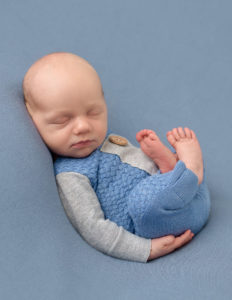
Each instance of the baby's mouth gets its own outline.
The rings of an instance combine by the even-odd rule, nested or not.
[[[78,143],[71,144],[73,145],[70,147],[75,148],[76,148],[78,149],[90,146],[93,142],[93,140],[87,140],[83,141],[79,141]]]

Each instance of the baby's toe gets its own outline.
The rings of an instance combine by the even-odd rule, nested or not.
[[[159,139],[158,138],[158,137],[154,131],[150,131],[149,136],[150,139],[154,141]]]
[[[184,130],[187,138],[190,139],[192,138],[191,130],[189,128],[185,127]]]
[[[146,129],[144,129],[140,131],[136,134],[136,138],[138,142],[141,142],[145,137],[149,135],[150,131],[151,132],[153,131]]]
[[[186,138],[186,135],[182,127],[178,127],[177,131],[178,131],[179,136],[182,138]]]
[[[172,131],[173,136],[175,137],[176,141],[179,141],[181,138],[177,129],[178,128],[174,128]]]
[[[192,130],[191,129],[191,134],[193,139],[197,139],[195,132]]]
[[[175,137],[172,133],[173,132],[169,132],[168,134],[167,132],[167,139],[170,144],[170,145],[174,147],[177,141]]]
[[[136,138],[139,143],[143,138],[144,134],[144,130],[139,131],[136,135]]]

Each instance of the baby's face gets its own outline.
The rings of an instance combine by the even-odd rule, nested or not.
[[[55,153],[59,155],[79,158],[87,156],[93,152],[97,147],[101,145],[105,138],[107,130],[107,110],[100,80],[96,72],[89,65],[70,63],[66,62],[63,66],[56,68],[55,72],[49,69],[39,73],[34,82],[35,86],[33,93],[33,100],[26,104],[29,112],[42,138],[49,148]]]

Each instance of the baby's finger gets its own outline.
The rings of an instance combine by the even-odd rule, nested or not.
[[[192,240],[192,239],[194,235],[190,230],[187,230],[185,233],[178,237],[176,237],[175,241],[173,246],[176,247],[173,249],[175,249],[179,248],[183,246]]]

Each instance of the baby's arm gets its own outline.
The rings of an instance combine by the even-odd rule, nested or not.
[[[186,244],[192,239],[193,235],[190,230],[187,231],[179,237],[169,236],[153,239],[152,240],[143,238],[130,233],[110,220],[105,220],[104,215],[96,195],[87,177],[77,173],[69,172],[65,173],[61,173],[56,176],[60,197],[63,203],[66,212],[71,222],[85,240],[92,246],[106,254],[119,258],[124,259],[141,262],[145,262],[170,253]]]
[[[87,177],[77,173],[71,172],[65,172],[57,175],[56,177],[59,193],[66,212],[71,222],[81,235],[90,245],[107,254],[118,258],[141,262],[145,262],[149,259],[153,259],[151,251],[151,240],[136,236],[137,235],[132,234],[109,220],[105,220],[104,215],[97,197]]]

